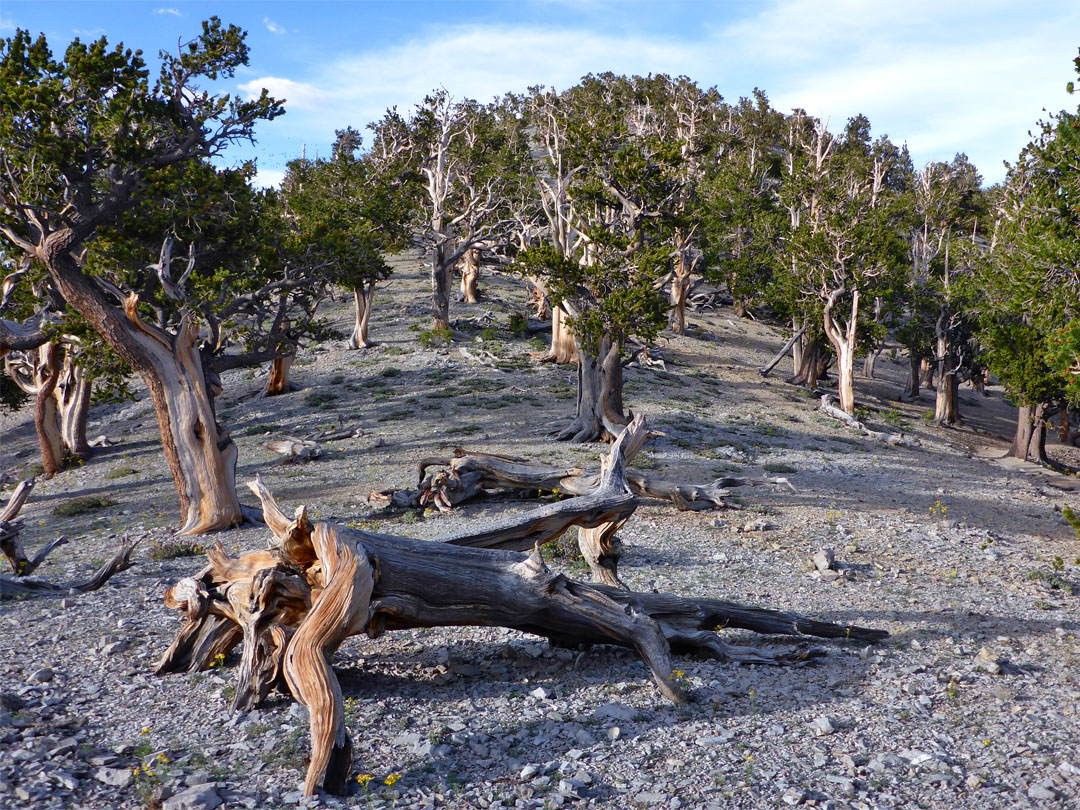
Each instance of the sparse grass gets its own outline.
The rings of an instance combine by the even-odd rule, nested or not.
[[[329,392],[312,391],[304,396],[304,402],[307,406],[322,410],[332,409],[339,397],[337,393]]]
[[[178,537],[165,540],[153,540],[148,553],[150,558],[156,561],[163,561],[176,558],[200,556],[207,550],[197,541],[191,538]]]
[[[797,468],[787,464],[781,463],[767,463],[763,465],[763,469],[767,472],[775,474],[785,474],[798,472]]]
[[[438,329],[432,329],[419,332],[417,339],[423,348],[427,349],[443,347],[450,344],[453,338],[453,334],[451,330],[445,327]]]
[[[77,516],[109,508],[118,504],[115,500],[107,496],[85,496],[60,503],[53,509],[53,515],[67,517]]]
[[[115,480],[136,474],[138,471],[135,467],[125,465],[113,469],[106,473],[104,477],[107,480]]]
[[[446,430],[446,435],[472,435],[480,432],[482,429],[481,425],[475,423],[459,426],[451,427]]]
[[[244,432],[244,436],[251,436],[262,435],[272,433],[278,430],[278,425],[271,423],[259,423],[261,424],[250,425]]]
[[[402,372],[401,369],[393,367],[387,367],[380,372],[380,376],[384,378],[392,378],[400,376]]]
[[[1080,539],[1080,516],[1077,515],[1071,507],[1065,506],[1062,510],[1062,515],[1064,519],[1074,531],[1078,539]]]
[[[387,412],[379,415],[377,419],[378,422],[382,422],[399,421],[406,418],[411,415],[414,411],[412,408],[405,408]]]

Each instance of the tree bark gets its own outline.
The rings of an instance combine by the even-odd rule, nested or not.
[[[93,452],[86,437],[86,428],[92,391],[92,382],[85,368],[75,362],[70,352],[65,352],[60,377],[54,394],[59,412],[59,424],[62,441],[68,456],[80,460],[87,460]]]
[[[957,373],[939,373],[938,382],[936,391],[934,420],[937,424],[955,426],[959,426],[962,422],[959,410],[959,379]]]
[[[841,409],[849,415],[854,415],[854,357],[860,293],[857,289],[852,292],[850,311],[844,328],[835,319],[834,307],[844,290],[840,289],[830,294],[825,302],[823,318],[824,331],[835,351],[837,359],[838,395]]]
[[[478,283],[480,275],[480,253],[478,248],[473,247],[467,250],[462,259],[460,296],[462,301],[467,304],[475,304],[479,303]]]
[[[551,308],[552,324],[552,332],[551,345],[548,355],[543,359],[561,365],[568,365],[577,362],[578,356],[576,343],[567,323],[565,310],[558,305]]]
[[[432,248],[431,252],[430,265],[432,284],[432,304],[431,311],[433,329],[450,329],[449,314],[450,290],[451,285],[452,265],[447,259],[445,244],[439,243]]]
[[[60,375],[59,349],[55,343],[49,342],[42,345],[39,351],[39,358],[35,373],[36,393],[34,418],[35,428],[39,442],[41,462],[46,480],[51,478],[62,470],[64,460],[63,443],[59,427],[57,405],[54,395]]]
[[[1046,431],[1045,404],[1041,403],[1035,406],[1019,406],[1016,428],[1013,441],[1005,457],[1044,464],[1050,463],[1045,449]]]
[[[922,358],[916,353],[909,349],[909,366],[908,375],[903,394],[901,395],[901,399],[907,401],[918,401],[920,394],[920,389],[921,367]]]
[[[686,335],[686,303],[691,287],[691,278],[693,270],[693,263],[686,250],[680,250],[677,256],[671,281],[669,300],[671,311],[669,317],[670,328],[675,334]]]
[[[611,440],[617,437],[628,421],[623,412],[622,391],[623,383],[619,344],[605,337],[601,343],[599,356],[593,356],[582,349],[578,349],[578,394],[576,415],[573,421],[556,436],[560,440],[569,440],[577,443],[601,440]]]
[[[370,347],[374,344],[369,340],[369,326],[373,305],[373,300],[377,285],[372,280],[366,289],[358,289],[353,291],[354,305],[354,326],[347,346],[351,350]]]
[[[110,305],[95,283],[78,268],[70,252],[77,235],[70,231],[57,231],[50,235],[39,255],[66,301],[79,312],[107,343],[142,377],[150,393],[160,427],[162,444],[179,497],[183,522],[178,532],[184,535],[199,534],[240,524],[244,520],[235,489],[236,445],[216,421],[213,404],[213,391],[196,344],[198,332],[191,315],[184,317],[175,335],[145,323],[138,312],[138,296],[128,296],[122,312]]]
[[[799,363],[795,367],[793,376],[787,380],[790,384],[803,385],[812,391],[816,390],[818,382],[825,377],[831,359],[824,347],[821,337],[817,336],[804,343],[799,354]],[[799,345],[798,340],[794,346]]]

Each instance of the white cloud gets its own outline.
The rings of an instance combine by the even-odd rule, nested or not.
[[[182,17],[183,15],[178,9],[174,8],[157,8],[153,10],[155,15],[169,15],[177,17]]]
[[[263,21],[266,27],[271,33],[278,34],[283,34],[287,33],[287,30],[273,21],[268,17],[264,17]]]
[[[17,27],[13,19],[10,18],[0,17],[0,33],[5,33],[14,32]]]
[[[302,110],[306,111],[326,109],[328,99],[326,94],[318,88],[310,84],[272,76],[266,76],[243,83],[238,87],[250,98],[255,98],[259,96],[263,88],[267,89],[270,95],[274,98],[286,101],[286,110]]]
[[[1077,45],[1069,39],[1080,23],[1080,9],[1063,6],[1060,14],[1033,21],[1015,8],[999,19],[995,13],[1011,8],[1002,0],[910,0],[902,5],[854,0],[783,0],[733,24],[700,20],[689,38],[674,39],[652,31],[629,35],[601,29],[507,25],[475,25],[427,29],[408,40],[370,51],[327,57],[309,76],[267,76],[240,85],[253,96],[265,85],[291,112],[273,126],[284,136],[329,146],[335,129],[350,125],[360,128],[394,105],[404,112],[434,88],[444,86],[454,96],[482,100],[540,83],[565,89],[589,72],[687,74],[704,86],[715,85],[731,100],[761,86],[782,112],[798,105],[840,127],[851,114],[865,113],[878,133],[909,144],[916,162],[951,159],[955,152],[965,150],[990,182],[1002,178],[1001,160],[1014,158],[1044,105],[1054,110],[1069,103],[1063,89]]]
[[[73,33],[80,38],[84,38],[89,40],[94,39],[98,39],[106,34],[106,30],[101,27],[96,27],[92,29],[73,29]]]
[[[253,185],[257,188],[276,188],[280,186],[286,174],[285,170],[260,168],[257,168],[256,174],[253,180]]]

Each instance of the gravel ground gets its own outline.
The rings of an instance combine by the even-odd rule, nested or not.
[[[228,715],[233,657],[206,673],[155,678],[149,672],[180,626],[161,601],[164,588],[201,567],[200,557],[154,558],[179,518],[148,400],[94,408],[89,433],[117,441],[83,466],[40,484],[24,510],[23,543],[32,550],[60,533],[70,538],[37,573],[55,582],[71,582],[106,559],[121,533],[145,534],[134,565],[98,592],[0,602],[0,806],[13,808],[286,807],[301,804],[412,808],[680,807],[995,808],[1076,806],[1080,801],[1080,544],[1059,510],[1078,504],[1075,479],[991,459],[1005,451],[1014,413],[998,389],[962,395],[966,427],[949,431],[925,424],[933,392],[914,405],[898,403],[906,361],[882,356],[876,380],[856,380],[862,418],[876,430],[903,431],[917,447],[893,447],[868,438],[815,411],[816,399],[782,381],[784,365],[765,381],[756,372],[785,338],[780,331],[721,311],[692,314],[690,335],[660,340],[667,370],[627,369],[627,402],[667,435],[650,443],[636,463],[672,478],[703,482],[722,475],[785,477],[792,484],[739,487],[725,512],[677,513],[669,504],[643,503],[621,533],[627,548],[619,571],[631,587],[729,599],[888,629],[893,636],[872,648],[823,640],[824,659],[803,668],[765,668],[677,658],[695,697],[686,707],[664,704],[634,654],[618,649],[563,650],[518,632],[469,628],[421,630],[348,640],[336,657],[360,779],[348,797],[301,800],[307,726],[303,708],[280,697],[243,716]],[[287,511],[304,502],[316,518],[375,525],[382,531],[424,538],[530,507],[530,503],[502,498],[464,506],[448,515],[380,512],[366,503],[370,490],[411,485],[417,460],[457,445],[568,464],[595,465],[603,448],[552,444],[548,432],[573,409],[573,370],[533,363],[534,345],[505,333],[507,307],[523,305],[519,281],[492,276],[482,304],[452,311],[475,341],[424,349],[425,282],[411,256],[378,301],[371,334],[381,345],[359,353],[329,344],[301,351],[293,373],[302,390],[273,400],[257,399],[262,371],[229,375],[219,407],[240,448],[239,481],[260,473]],[[0,416],[0,472],[24,475],[37,458],[30,409]],[[263,445],[268,440],[339,425],[359,430],[354,437],[326,443],[318,461],[284,466]],[[214,536],[233,552],[264,546],[266,529],[249,526]],[[54,515],[56,506],[85,495],[109,496],[116,505],[68,517]],[[817,571],[810,560],[822,546],[834,549],[837,570]],[[729,632],[732,643],[783,646],[786,640]],[[500,369],[479,364],[458,350],[491,351]],[[564,554],[549,563],[583,577],[581,563]],[[1054,458],[1080,467],[1077,450],[1053,445]],[[327,312],[344,328],[348,312],[337,304]]]

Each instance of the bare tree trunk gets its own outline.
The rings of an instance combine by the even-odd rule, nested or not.
[[[605,337],[600,346],[601,357],[593,356],[582,349],[578,349],[578,395],[576,418],[558,434],[557,439],[584,442],[616,438],[628,420],[623,413],[622,390],[622,369],[619,356],[620,346]]]
[[[350,350],[370,347],[374,344],[369,339],[369,325],[373,307],[373,301],[376,289],[376,283],[372,280],[366,289],[357,289],[353,291],[354,305],[354,326],[348,344]]]
[[[342,791],[350,772],[352,747],[345,725],[340,685],[328,661],[343,638],[364,632],[373,639],[387,631],[432,626],[502,626],[540,635],[562,644],[615,644],[634,648],[643,659],[661,696],[678,703],[686,698],[672,668],[670,650],[691,651],[719,659],[758,664],[798,663],[822,654],[806,647],[778,654],[725,644],[714,632],[728,626],[763,632],[875,641],[888,636],[884,631],[815,621],[799,615],[711,600],[629,592],[620,588],[580,584],[546,568],[537,546],[566,530],[558,521],[546,535],[534,537],[537,545],[530,557],[465,541],[457,545],[380,535],[323,523],[312,525],[303,506],[291,520],[280,510],[260,480],[253,487],[263,504],[264,518],[275,539],[275,548],[230,559],[220,546],[208,554],[211,563],[195,577],[183,579],[165,593],[166,606],[186,612],[186,624],[155,669],[157,674],[206,668],[216,650],[224,652],[242,640],[245,646],[234,708],[254,706],[283,669],[290,692],[310,709],[311,755],[303,791]],[[626,488],[621,451],[645,426],[639,418],[617,441],[607,461],[597,495],[608,501],[630,503],[617,519],[624,520],[634,508]],[[504,541],[533,537],[537,520],[527,513],[495,533],[482,526],[478,533]],[[571,500],[557,504],[566,512],[581,512]]]
[[[527,294],[527,305],[533,307],[537,320],[547,320],[553,317],[548,294],[542,278],[530,276],[526,278]]]
[[[67,455],[80,460],[85,460],[91,456],[92,450],[86,436],[86,426],[92,391],[92,381],[84,368],[73,361],[71,353],[67,351],[64,358],[60,378],[54,395],[57,401],[61,436]]]
[[[920,368],[922,360],[914,351],[909,350],[909,369],[908,376],[904,392],[900,398],[907,401],[918,401],[920,394]]]
[[[1005,457],[1045,464],[1049,462],[1045,449],[1046,430],[1045,405],[1041,403],[1035,406],[1019,406],[1016,428],[1013,441]]]
[[[792,324],[792,328],[794,339],[791,346],[793,369],[793,376],[797,376],[799,370],[802,366],[805,346],[810,339],[807,334],[808,330],[801,318],[793,318]]]
[[[814,391],[819,380],[823,379],[830,363],[830,358],[819,335],[805,343],[799,357],[799,365],[795,367],[793,376],[787,381],[793,384],[806,386],[809,390]]]
[[[920,378],[922,386],[932,390],[935,388],[934,381],[934,365],[929,358],[920,358]]]
[[[60,375],[59,349],[55,343],[50,342],[43,345],[39,350],[39,359],[36,371],[36,392],[34,421],[40,448],[41,462],[46,480],[53,477],[62,469],[64,460],[63,443],[58,424],[56,400],[54,394]]]
[[[566,314],[561,306],[554,306],[551,311],[552,319],[552,333],[551,346],[548,356],[544,359],[552,361],[559,365],[567,365],[575,363],[578,357],[577,347],[572,333],[566,323]]]
[[[462,301],[467,304],[475,304],[479,303],[478,283],[480,275],[480,251],[474,247],[466,251],[462,259],[460,296]]]
[[[432,306],[431,311],[433,329],[446,329],[450,328],[449,309],[452,266],[446,259],[446,249],[444,244],[440,243],[433,247],[431,253],[430,265],[432,282]]]
[[[954,426],[962,424],[959,408],[958,394],[959,390],[959,379],[956,373],[947,373],[939,377],[935,402],[935,412],[934,421],[939,424]]]
[[[669,301],[671,308],[669,319],[670,327],[675,334],[686,335],[686,304],[691,286],[691,277],[693,269],[693,264],[687,250],[680,250],[676,259],[670,288]]]

